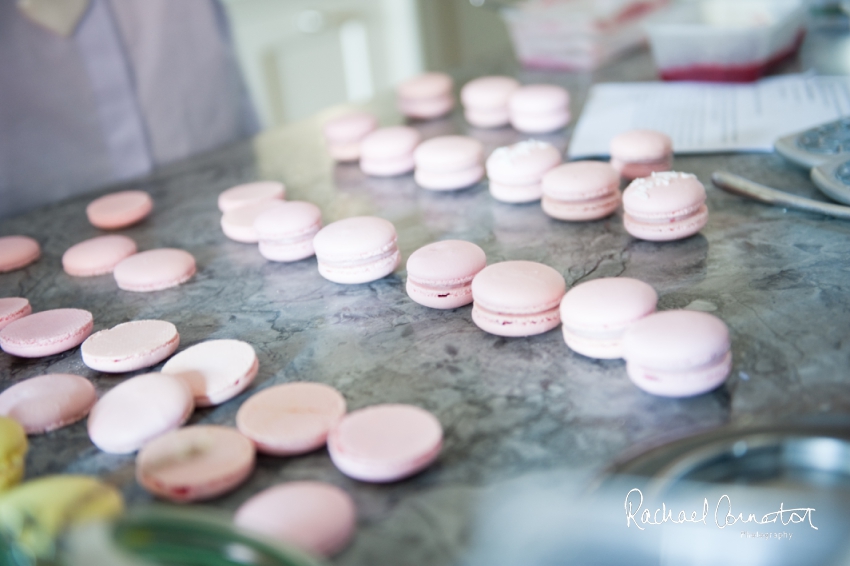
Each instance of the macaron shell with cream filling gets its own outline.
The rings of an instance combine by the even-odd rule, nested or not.
[[[658,296],[651,286],[636,279],[619,277],[617,278],[602,278],[582,283],[569,290],[561,301],[560,310],[565,341],[572,350],[589,357],[601,359],[614,359],[622,356],[622,336],[628,326],[656,311]]]
[[[503,126],[509,124],[508,101],[511,95],[520,87],[520,83],[511,77],[503,76],[486,76],[472,80],[465,84],[461,91],[460,95],[464,108],[465,117],[470,124],[477,127],[488,128]]]
[[[113,274],[120,289],[137,292],[150,292],[175,287],[189,280],[196,273],[196,265],[194,257],[186,251],[172,248],[161,248],[137,253],[125,259],[115,266]]]
[[[478,140],[464,136],[440,136],[421,143],[414,152],[415,169],[415,178],[418,184],[424,188],[434,190],[452,190],[466,187],[476,183],[483,178],[484,173],[483,160],[483,145]]]
[[[704,204],[706,197],[705,189],[701,182],[692,174],[676,172],[664,172],[634,180],[623,193],[624,223],[627,231],[634,236],[645,240],[664,241],[685,238],[698,232],[707,222],[708,210]]]
[[[452,78],[444,73],[431,72],[415,76],[399,84],[397,88],[398,106],[403,115],[416,119],[432,119],[448,114],[454,107],[454,98],[452,94],[453,82]]]
[[[192,395],[186,383],[177,377],[156,373],[150,373],[133,377],[115,386],[98,401],[90,412],[87,427],[92,442],[102,451],[115,454],[122,454],[134,452],[153,439],[184,424],[192,414],[194,407]]]
[[[31,435],[49,432],[77,422],[86,416],[97,400],[97,395],[93,385],[89,380],[81,376],[69,374],[46,374],[21,381],[4,390],[0,395],[0,414],[14,419],[22,425],[27,433]]]
[[[313,239],[322,226],[322,217],[320,209],[312,203],[300,201],[288,201],[259,215],[255,221],[254,227],[259,239],[259,251],[267,260],[289,262],[301,260],[314,255]]]
[[[356,531],[356,509],[353,501],[348,494],[336,486],[314,481],[295,481],[276,485],[257,493],[239,507],[234,516],[234,522],[237,526],[254,531],[295,546],[314,555],[328,557],[337,553],[347,546]]]
[[[569,92],[562,87],[556,85],[540,84],[522,86],[512,94],[509,100],[509,111],[511,125],[517,130],[527,133],[544,133],[557,130],[567,125],[571,117],[569,109]]]
[[[259,237],[254,226],[257,218],[264,213],[277,206],[283,205],[285,201],[279,200],[273,201],[266,201],[249,204],[230,210],[224,213],[221,218],[220,223],[223,233],[231,240],[241,243],[258,243]]]
[[[539,185],[544,174],[561,163],[562,159],[561,152],[550,143],[537,140],[528,140],[496,149],[488,158],[486,162],[487,173],[491,183],[522,186]]]
[[[697,395],[715,388],[725,380],[731,368],[730,338],[728,328],[722,320],[708,313],[682,310],[655,313],[644,318],[629,327],[623,338],[623,356],[626,361],[628,374],[638,387],[657,395],[677,397]]]
[[[471,280],[486,266],[486,254],[480,247],[470,242],[458,240],[446,240],[429,244],[413,252],[407,262],[407,275],[406,290],[411,299],[418,303],[431,308],[446,309],[458,308],[472,302]]]
[[[392,176],[404,174],[413,170],[415,165],[413,157],[414,151],[421,141],[421,134],[413,128],[405,126],[396,126],[378,129],[364,137],[360,145],[360,168],[366,175],[381,176]]]
[[[110,329],[102,330],[88,337],[81,347],[82,360],[89,368],[108,373],[119,373],[133,371],[153,366],[167,358],[177,350],[180,340],[176,327],[170,322],[158,320],[141,320],[120,324]]]
[[[99,198],[91,202],[86,209],[87,216],[91,224],[96,227],[107,230],[113,230],[128,227],[142,221],[150,214],[153,208],[153,200],[147,192],[136,190],[129,190],[112,193]]]
[[[32,313],[32,309],[30,303],[26,298],[14,297],[9,297],[5,298],[0,298],[0,331],[11,323]]]
[[[652,130],[643,130],[637,129],[624,132],[612,138],[610,145],[611,159],[626,163],[650,163],[663,161],[669,159],[672,154],[672,139],[664,133]]]
[[[395,228],[391,222],[381,218],[364,216],[344,219],[325,226],[316,236],[313,242],[320,274],[330,281],[346,284],[363,283],[379,279],[393,272],[400,262],[400,255],[397,245],[397,236]]]
[[[134,240],[126,236],[114,234],[96,237],[79,243],[66,250],[62,257],[63,270],[69,275],[77,277],[88,277],[111,273],[118,263],[137,252],[137,246]]]
[[[35,240],[27,236],[21,236],[16,235],[10,236],[0,237],[0,273],[3,273],[23,268],[38,260],[41,254],[41,249],[39,243]]]
[[[234,489],[244,482],[254,470],[256,456],[253,443],[233,428],[214,425],[195,425],[168,432],[146,444],[140,451],[136,460],[136,479],[145,489],[156,496],[176,502],[186,502],[212,499]]]
[[[566,284],[562,275],[549,266],[530,261],[508,261],[490,265],[476,275],[472,283],[474,303],[472,314],[473,322],[483,330],[492,334],[511,337],[529,336],[543,333],[560,325],[559,304],[566,291]]]
[[[0,331],[0,346],[6,353],[25,358],[45,357],[63,352],[79,345],[91,334],[93,327],[93,318],[90,312],[80,309],[55,309],[40,312],[21,318],[9,324]]]

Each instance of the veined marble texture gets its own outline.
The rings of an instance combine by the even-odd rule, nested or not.
[[[210,338],[236,338],[253,344],[260,359],[259,376],[247,391],[218,407],[197,410],[188,424],[217,423],[232,426],[238,406],[251,394],[270,385],[299,380],[327,383],[342,391],[351,410],[378,403],[412,403],[435,413],[445,429],[445,447],[437,463],[408,481],[373,486],[348,479],[335,469],[324,449],[293,459],[259,456],[257,469],[245,486],[209,504],[227,514],[260,489],[277,482],[300,479],[329,481],[351,493],[358,507],[359,529],[352,546],[332,561],[337,564],[454,564],[465,556],[481,490],[524,475],[559,470],[595,472],[635,446],[730,423],[763,422],[850,410],[850,315],[850,223],[766,206],[724,193],[710,184],[710,173],[722,168],[779,188],[818,198],[806,174],[773,155],[724,155],[675,158],[674,169],[696,174],[708,189],[709,221],[700,234],[680,242],[656,243],[637,241],[623,230],[621,213],[597,222],[566,223],[545,216],[538,203],[511,206],[491,199],[485,181],[461,192],[437,193],[417,188],[411,175],[382,179],[365,177],[355,165],[334,166],[322,147],[318,117],[164,169],[149,178],[111,189],[138,188],[151,192],[156,206],[147,221],[119,232],[135,239],[140,250],[171,246],[189,251],[197,259],[198,274],[177,288],[150,293],[120,291],[111,275],[75,279],[61,271],[61,254],[73,244],[102,233],[87,222],[84,208],[104,190],[0,221],[0,235],[27,234],[41,242],[44,256],[29,268],[0,275],[0,296],[27,296],[36,311],[64,307],[84,308],[94,313],[95,331],[136,319],[164,319],[178,326],[182,349]],[[713,312],[730,326],[735,366],[727,384],[712,393],[681,400],[652,397],[630,384],[622,361],[595,361],[569,351],[559,329],[531,338],[501,338],[484,333],[471,322],[471,306],[443,312],[418,305],[406,296],[404,262],[417,247],[440,239],[465,239],[482,246],[491,262],[520,259],[542,262],[562,272],[569,286],[598,277],[623,275],[647,281],[659,291],[659,309],[694,308]],[[216,197],[228,187],[259,178],[285,181],[288,199],[313,201],[322,208],[326,223],[352,215],[373,214],[393,221],[398,231],[403,265],[392,275],[367,285],[336,285],[319,276],[314,257],[291,264],[266,262],[255,246],[231,242],[221,233]],[[88,440],[84,421],[31,440],[27,478],[53,473],[93,473],[119,485],[131,506],[153,501],[134,481],[134,457],[100,453]],[[131,375],[106,375],[84,367],[78,348],[62,354],[32,361],[0,354],[0,388],[43,373],[68,372],[92,378],[100,394]],[[451,119],[413,124],[426,136],[465,132],[482,140],[488,150],[530,137],[508,129],[481,131],[466,127],[458,109]],[[597,76],[525,72],[520,79],[561,83],[573,90],[575,116],[592,78],[649,78],[629,69],[626,62]],[[387,98],[374,103],[385,124],[399,122]],[[570,130],[543,138],[565,149]]]

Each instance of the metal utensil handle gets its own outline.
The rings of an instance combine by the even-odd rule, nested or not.
[[[837,218],[850,220],[850,207],[822,202],[794,195],[756,183],[738,175],[722,171],[712,173],[712,180],[715,185],[728,192],[748,197],[764,203],[818,213]]]

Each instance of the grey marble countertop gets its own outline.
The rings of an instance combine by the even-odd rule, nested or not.
[[[111,276],[77,279],[61,270],[60,255],[73,244],[101,233],[86,221],[85,205],[103,190],[1,221],[0,235],[28,234],[42,243],[43,257],[27,269],[0,275],[0,296],[27,296],[36,311],[70,306],[92,311],[97,331],[132,319],[161,318],[177,325],[183,348],[210,338],[237,338],[253,344],[260,359],[260,372],[251,389],[218,407],[198,410],[189,422],[233,424],[237,408],[250,394],[276,383],[303,380],[327,383],[342,391],[351,409],[387,402],[413,403],[434,412],[445,429],[445,447],[437,463],[412,479],[389,485],[370,485],[348,479],[333,467],[325,450],[294,458],[259,457],[256,471],[242,488],[208,504],[228,512],[265,486],[286,480],[315,479],[337,484],[354,496],[360,517],[358,533],[351,547],[333,560],[337,564],[449,564],[463,561],[476,520],[477,499],[484,490],[527,474],[564,470],[599,471],[625,451],[670,435],[683,435],[729,423],[762,423],[810,414],[850,412],[847,370],[850,365],[850,222],[765,206],[720,191],[709,183],[712,171],[724,169],[776,187],[821,199],[805,173],[772,154],[676,157],[674,169],[695,173],[707,186],[710,218],[701,234],[675,243],[636,241],[624,231],[620,213],[598,222],[564,223],[546,217],[538,204],[505,205],[490,198],[485,182],[467,190],[442,195],[417,188],[411,175],[388,179],[367,178],[354,166],[334,166],[322,148],[318,125],[327,114],[167,168],[148,178],[116,188],[142,188],[153,195],[156,210],[145,222],[121,232],[137,240],[141,250],[167,246],[188,250],[198,261],[198,275],[180,287],[151,294],[120,291]],[[220,232],[216,196],[227,187],[256,179],[282,179],[291,198],[313,201],[322,208],[326,223],[355,214],[375,214],[394,222],[404,260],[418,247],[438,239],[459,238],[480,244],[491,262],[514,259],[540,261],[561,271],[569,285],[604,276],[631,276],[651,283],[660,294],[660,309],[690,307],[710,311],[729,324],[735,364],[727,384],[712,393],[680,400],[651,397],[629,382],[622,361],[595,361],[570,352],[558,330],[529,338],[507,339],[485,334],[471,322],[470,307],[447,311],[428,310],[407,298],[403,264],[394,274],[371,284],[340,286],[320,278],[313,258],[290,264],[265,262],[254,246],[231,242]],[[89,442],[83,422],[31,440],[27,478],[52,473],[94,473],[119,486],[132,506],[152,500],[134,481],[134,457],[102,454]],[[71,372],[91,378],[101,393],[128,376],[108,376],[86,368],[76,349],[46,359],[26,360],[0,354],[1,387],[47,372]],[[638,54],[594,75],[517,71],[522,80],[560,83],[571,88],[576,116],[590,85],[598,80],[640,80],[654,77],[647,54]],[[469,133],[493,148],[526,138],[512,130],[472,131],[457,113],[449,119],[414,124],[427,137],[448,133]],[[372,104],[386,125],[400,121],[387,97]],[[569,131],[544,137],[566,148]]]

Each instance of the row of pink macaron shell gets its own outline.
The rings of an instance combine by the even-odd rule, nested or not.
[[[472,242],[448,240],[425,245],[408,258],[406,290],[411,299],[429,308],[452,309],[473,303],[471,318],[478,327],[491,334],[508,337],[530,336],[544,333],[561,325],[565,342],[571,350],[588,357],[602,359],[625,358],[627,374],[636,386],[651,394],[669,397],[693,396],[713,390],[724,382],[731,370],[731,346],[728,329],[720,319],[707,313],[683,310],[656,313],[657,293],[646,283],[630,278],[602,278],[579,284],[567,292],[565,279],[558,271],[544,264],[526,261],[508,261],[487,265],[485,252]]]
[[[139,253],[135,241],[125,235],[114,234],[94,237],[74,245],[63,254],[62,263],[64,271],[74,277],[89,277],[112,273],[120,289],[143,292],[160,290],[178,285],[190,279],[196,273],[196,263],[192,255],[183,250],[168,248],[150,250]],[[120,191],[97,199],[87,206],[87,215],[91,223],[98,228],[112,230],[128,227],[141,221],[149,215],[154,205],[149,194],[143,191]],[[9,271],[25,267],[41,258],[41,249],[37,241],[27,236],[9,236],[0,238],[0,272]]]
[[[626,131],[612,139],[610,165],[595,160],[562,164],[561,152],[547,141],[529,140],[496,149],[485,161],[483,144],[468,136],[439,136],[423,142],[418,131],[408,125],[377,129],[377,120],[366,112],[341,117],[324,127],[330,153],[338,158],[358,159],[365,174],[383,176],[398,175],[413,172],[417,184],[425,189],[443,191],[463,189],[489,177],[489,190],[494,199],[513,204],[542,200],[543,211],[553,218],[570,221],[584,221],[601,219],[614,213],[621,205],[620,179],[651,178],[627,189],[621,200],[625,209],[624,222],[627,231],[637,238],[659,241],[679,239],[695,234],[706,224],[705,189],[694,176],[686,174],[655,175],[671,169],[673,152],[671,139],[663,133],[645,130]],[[362,136],[359,143],[350,136],[341,153],[333,140],[341,130],[354,131],[352,124],[359,124]]]
[[[517,130],[528,133],[542,133],[555,131],[567,125],[570,121],[569,92],[561,86],[546,84],[521,85],[515,78],[504,76],[485,76],[467,82],[461,90],[460,96],[466,119],[471,125],[482,128],[496,128],[510,124]],[[429,72],[407,79],[398,85],[396,90],[398,107],[402,114],[412,119],[427,120],[439,118],[448,114],[454,109],[455,103],[453,92],[454,80],[445,73]],[[345,143],[351,139],[348,128],[341,128],[331,131],[335,146],[342,150]]]
[[[194,345],[170,358],[159,373],[142,374],[120,383],[98,399],[92,383],[81,375],[53,374],[26,379],[0,393],[0,414],[18,420],[29,434],[41,434],[76,422],[88,415],[88,433],[95,446],[108,453],[124,454],[140,450],[137,460],[138,483],[157,496],[180,502],[211,499],[237,487],[252,473],[256,451],[277,456],[292,456],[320,449],[327,442],[332,461],[344,474],[362,481],[383,483],[401,480],[420,471],[436,460],[442,445],[442,428],[438,420],[425,410],[409,405],[377,405],[346,414],[346,402],[340,393],[328,385],[300,382],[274,386],[256,393],[243,403],[236,416],[237,430],[222,427],[196,426],[180,429],[196,407],[216,405],[233,398],[250,385],[259,370],[256,354],[249,344],[236,340],[211,340]],[[277,486],[254,497],[237,514],[237,522],[322,555],[340,550],[353,535],[355,514],[349,497],[337,488],[312,482],[302,486]],[[89,336],[81,346],[82,358],[88,366],[108,372],[124,372],[150,367],[169,357],[177,348],[180,338],[173,324],[155,319],[125,323]],[[325,535],[296,527],[319,520],[306,503],[315,500],[314,505],[339,505],[348,519]],[[299,512],[289,508],[275,515],[265,499],[307,498]],[[76,309],[39,312],[51,331]]]
[[[529,336],[550,330],[560,325],[562,313],[567,322],[575,318],[569,313],[582,310],[581,305],[571,308],[560,306],[566,290],[565,280],[557,271],[545,265],[525,261],[503,262],[486,267],[486,256],[481,248],[470,242],[453,240],[432,243],[414,252],[407,262],[407,292],[414,301],[429,307],[446,309],[457,308],[473,302],[472,319],[484,331],[503,336]],[[278,252],[271,258],[260,239],[260,253],[277,261],[295,261],[316,253],[319,273],[331,281],[347,284],[374,281],[392,273],[400,263],[395,227],[389,221],[374,217],[357,217],[340,220],[322,228],[320,210],[310,203],[277,201],[255,204],[261,212],[255,221],[256,237],[263,238],[273,226],[277,239],[269,242]],[[587,301],[585,318],[597,319],[596,323],[565,324],[565,340],[573,350],[592,357],[617,358],[624,356],[622,342],[626,326],[654,311],[657,298],[654,291],[645,284],[627,279],[619,279],[612,282],[592,282],[576,288],[577,293],[610,285],[619,291],[603,292],[600,301]],[[711,382],[675,378],[657,387],[649,373],[664,375],[665,363],[645,365],[642,361],[642,349],[626,357],[628,373],[639,387],[652,393],[673,396],[695,395],[717,387],[727,376],[731,367],[728,333],[724,324],[711,315],[685,312],[661,319],[672,321],[660,324],[676,325],[679,317],[692,322],[694,332],[673,333],[684,340],[702,344],[710,351],[685,364],[687,370],[703,370],[702,365],[720,363]],[[698,205],[703,206],[704,190],[692,174],[662,173],[633,182],[627,189],[625,198],[635,191],[640,205],[646,188],[687,195],[689,182],[703,193]],[[242,185],[221,193],[222,197],[238,194],[245,195],[257,189],[255,185]],[[721,338],[706,341],[700,329],[702,323],[715,327]],[[675,228],[678,222],[666,221],[660,224],[667,230]],[[690,351],[680,344],[671,347],[673,351]],[[676,204],[672,210],[685,210],[684,206]],[[683,364],[673,360],[672,365],[677,368]],[[282,253],[295,244],[298,248]],[[628,301],[637,302],[630,310]],[[612,310],[605,306],[620,305]],[[590,330],[579,330],[589,324]]]

